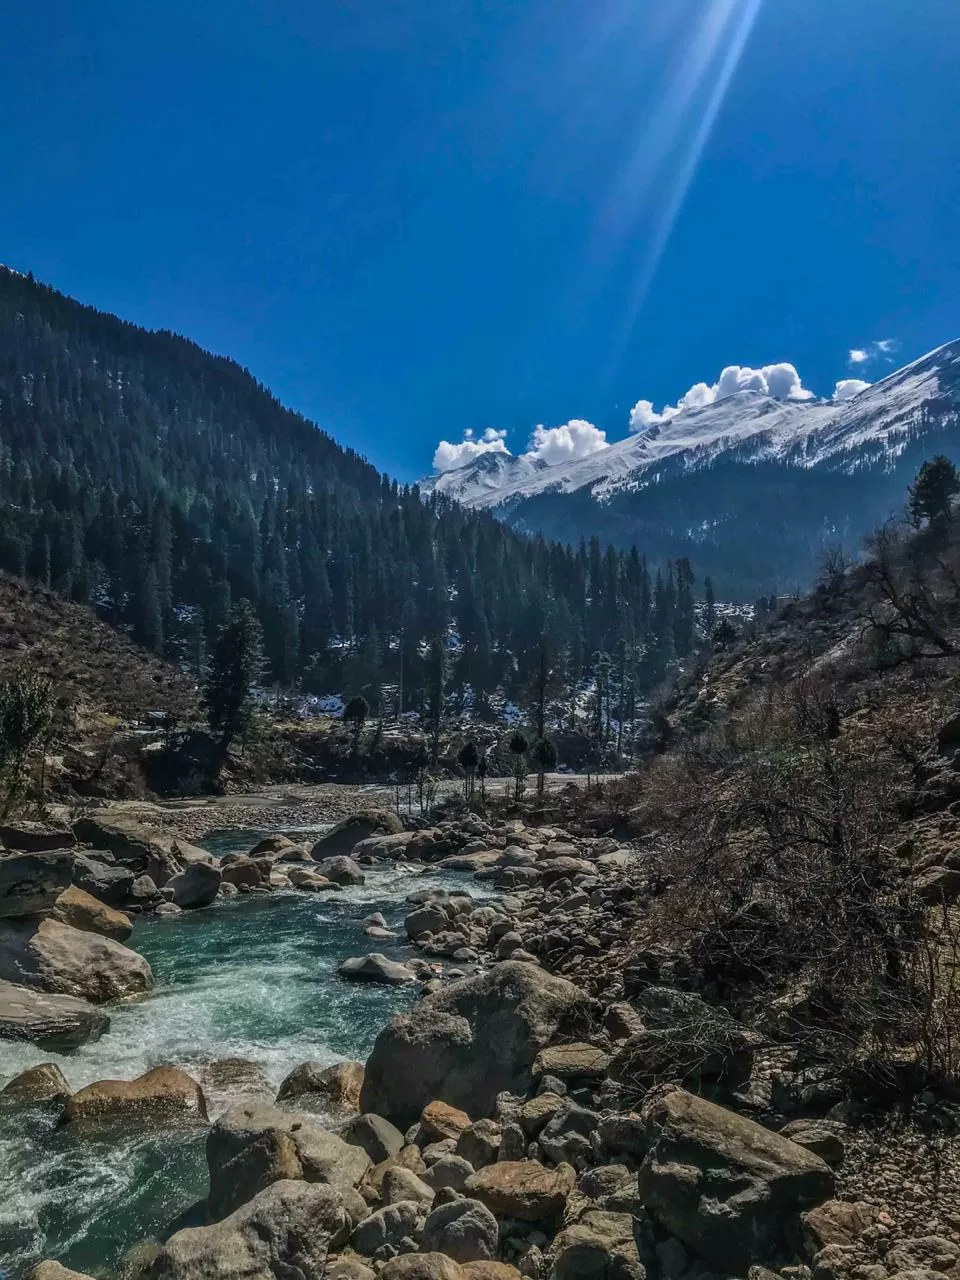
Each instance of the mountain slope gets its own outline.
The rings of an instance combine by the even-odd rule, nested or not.
[[[724,581],[732,591],[747,592],[804,583],[810,578],[818,549],[830,539],[853,543],[900,502],[907,483],[924,457],[940,451],[960,461],[960,341],[945,345],[845,401],[779,401],[756,391],[742,391],[703,408],[688,410],[575,462],[537,467],[527,455],[485,454],[465,467],[425,481],[473,509],[490,509],[516,528],[541,529],[549,535],[600,535],[623,545],[636,541],[658,555],[687,555]]]
[[[270,680],[318,692],[364,692],[376,710],[383,684],[403,682],[406,708],[422,707],[444,674],[429,644],[440,636],[448,642],[453,690],[483,700],[496,690],[514,696],[533,678],[544,634],[584,655],[614,644],[621,625],[641,636],[650,589],[637,560],[624,555],[588,563],[567,547],[519,537],[490,516],[456,508],[441,494],[425,502],[416,489],[404,489],[277,400],[242,367],[169,332],[150,332],[86,307],[23,275],[0,268],[0,568],[85,605],[150,649],[200,676],[209,647],[233,601],[250,599],[264,626]]]

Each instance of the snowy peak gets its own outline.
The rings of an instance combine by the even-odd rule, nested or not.
[[[619,493],[643,490],[669,470],[672,474],[703,470],[723,459],[746,464],[767,461],[807,469],[823,466],[853,471],[864,465],[889,466],[917,434],[960,424],[960,341],[945,345],[845,400],[779,400],[759,391],[743,390],[702,407],[685,410],[577,461],[550,465],[531,455],[514,456],[504,452],[482,453],[463,467],[430,478],[421,485],[427,492],[442,492],[470,507],[512,506],[523,499],[546,494],[563,495],[586,489],[600,503]]]

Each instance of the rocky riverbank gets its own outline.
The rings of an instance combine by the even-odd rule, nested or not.
[[[251,1063],[251,1095],[213,1120],[203,1084],[172,1062],[129,1081],[97,1081],[73,1093],[55,1067],[36,1067],[5,1085],[6,1107],[44,1100],[66,1130],[103,1137],[114,1126],[198,1126],[206,1131],[207,1197],[187,1226],[133,1246],[118,1275],[127,1280],[373,1280],[694,1280],[717,1275],[823,1280],[925,1280],[960,1271],[960,1166],[953,1104],[929,1093],[897,1128],[854,1104],[825,1070],[803,1060],[787,1037],[763,1032],[703,997],[681,955],[636,947],[650,895],[661,891],[641,849],[606,836],[466,815],[409,831],[388,811],[365,811],[344,820],[308,847],[280,835],[216,863],[178,835],[115,818],[77,822],[70,847],[8,854],[0,860],[0,933],[5,941],[8,1016],[0,1035],[33,1038],[51,1000],[81,1003],[93,1036],[109,992],[142,996],[150,980],[115,935],[132,913],[194,911],[224,895],[289,891],[332,896],[387,861],[470,875],[491,893],[487,903],[443,888],[421,890],[409,900],[401,937],[375,914],[364,923],[371,951],[342,958],[344,980],[417,985],[422,997],[383,1028],[366,1063],[301,1064],[270,1097]],[[81,964],[66,962],[81,922],[100,927]],[[45,1013],[54,1028],[88,1026],[73,1007]],[[72,1280],[52,1260],[33,1269],[32,1280]],[[403,943],[414,950],[404,958],[381,953]]]

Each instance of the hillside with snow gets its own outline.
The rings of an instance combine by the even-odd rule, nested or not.
[[[742,390],[703,407],[685,409],[626,438],[573,461],[550,464],[531,454],[481,453],[464,466],[425,479],[421,488],[442,493],[471,508],[488,508],[515,527],[570,539],[595,535],[640,548],[655,557],[686,554],[738,594],[808,584],[818,555],[827,543],[843,543],[853,552],[865,533],[902,505],[907,484],[924,458],[941,451],[960,463],[960,341],[937,349],[845,400],[780,400],[756,390]]]

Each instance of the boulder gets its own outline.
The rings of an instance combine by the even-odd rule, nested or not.
[[[0,1040],[26,1041],[53,1052],[64,1052],[97,1039],[110,1028],[110,1018],[87,1001],[67,995],[48,994],[0,980]]]
[[[521,1274],[515,1267],[502,1262],[485,1260],[467,1264],[461,1267],[461,1274],[464,1280],[523,1280]]]
[[[572,1167],[566,1164],[550,1170],[536,1160],[502,1161],[477,1171],[466,1180],[464,1189],[467,1195],[484,1203],[496,1216],[515,1218],[524,1222],[550,1222],[559,1220],[567,1200],[575,1185],[576,1176]]]
[[[97,1003],[145,993],[154,983],[150,966],[143,957],[112,939],[80,930],[52,918],[0,921],[0,979],[54,994],[71,995]]]
[[[209,905],[215,900],[222,881],[222,874],[219,868],[208,863],[194,862],[170,879],[168,883],[173,892],[172,902],[184,910],[200,909]]]
[[[252,859],[266,854],[279,855],[292,848],[296,847],[295,842],[285,835],[279,834],[262,838],[249,850],[246,856]]]
[[[381,953],[369,953],[365,956],[348,958],[337,967],[339,976],[348,981],[392,985],[401,985],[416,980],[416,974],[407,966],[399,962],[390,960]]]
[[[52,913],[53,918],[76,929],[97,934],[124,943],[133,933],[133,926],[128,916],[107,905],[76,885],[71,885],[62,892],[55,902]]]
[[[473,1166],[462,1157],[451,1152],[443,1154],[431,1162],[422,1176],[424,1182],[436,1192],[445,1189],[461,1192],[474,1171]]]
[[[73,848],[76,843],[76,837],[68,827],[60,827],[42,822],[27,820],[0,824],[0,847],[19,852],[36,853]]]
[[[70,1093],[70,1088],[59,1067],[54,1063],[43,1063],[28,1069],[13,1078],[0,1091],[0,1101],[29,1104],[64,1100]]]
[[[157,886],[162,887],[187,864],[197,861],[213,861],[206,852],[177,838],[165,830],[141,823],[130,815],[113,812],[108,816],[89,816],[78,819],[73,825],[74,833],[82,843],[111,852],[120,864],[138,875],[145,873],[151,877]]]
[[[405,1128],[419,1118],[426,1104],[440,1099],[475,1116],[493,1115],[498,1094],[506,1090],[523,1096],[529,1089],[536,1054],[554,1039],[560,1026],[585,1012],[590,1005],[581,989],[532,965],[505,961],[484,974],[454,984],[428,996],[408,1012],[396,1016],[379,1035],[367,1063],[361,1099],[362,1109],[383,1115]]]
[[[855,1244],[875,1222],[879,1212],[878,1208],[866,1203],[835,1200],[828,1200],[803,1215],[802,1224],[803,1238],[811,1257],[830,1245],[848,1246]]]
[[[839,1122],[825,1119],[799,1119],[789,1123],[780,1130],[780,1135],[811,1151],[833,1167],[839,1166],[844,1159],[846,1126]]]
[[[277,1102],[298,1100],[334,1115],[350,1114],[358,1111],[360,1095],[364,1074],[363,1065],[357,1062],[343,1062],[327,1066],[314,1062],[306,1062],[295,1068],[281,1083],[277,1096]]]
[[[224,1220],[211,1226],[188,1228],[177,1232],[162,1246],[149,1271],[150,1280],[295,1280],[323,1276],[329,1249],[344,1241],[349,1222],[341,1198],[333,1187],[285,1179],[272,1184]]]
[[[314,860],[319,861],[325,858],[349,853],[357,843],[374,835],[392,835],[402,831],[403,824],[397,815],[387,810],[369,809],[352,814],[335,825],[314,844],[311,853]]]
[[[750,1264],[778,1254],[786,1227],[796,1216],[831,1197],[835,1177],[827,1165],[811,1152],[745,1118],[678,1088],[655,1099],[644,1114],[652,1144],[639,1172],[639,1198],[661,1226],[722,1271],[743,1274]]]
[[[365,884],[365,877],[364,873],[358,864],[350,858],[345,856],[337,856],[320,861],[316,872],[333,883],[340,886],[356,886]]]
[[[433,934],[445,929],[450,925],[450,917],[440,904],[432,904],[428,903],[418,908],[406,916],[404,923],[404,927],[408,937],[412,939],[428,934]]]
[[[440,1253],[413,1253],[400,1256],[389,1261],[379,1272],[379,1280],[465,1280],[465,1272],[456,1262]]]
[[[899,1274],[927,1270],[940,1274],[949,1273],[954,1274],[960,1257],[960,1244],[955,1240],[935,1235],[899,1240],[885,1256],[884,1262],[890,1273]]]
[[[68,849],[56,849],[51,851],[31,853],[0,853],[0,919],[45,914],[53,908],[60,894],[70,885],[74,866],[74,854]]]
[[[212,1178],[208,1200],[208,1215],[213,1221],[223,1219],[249,1201],[258,1193],[276,1182],[303,1179],[303,1169],[293,1137],[282,1129],[262,1129],[250,1142],[219,1167],[217,1179]]]
[[[629,1214],[589,1209],[575,1224],[566,1227],[555,1239],[550,1250],[550,1280],[644,1280],[646,1273],[640,1258],[636,1241],[634,1218]]]
[[[93,855],[77,853],[73,873],[73,884],[100,901],[113,906],[123,905],[129,900],[136,877],[132,871],[125,867],[104,861],[97,860]]]
[[[545,1156],[555,1163],[566,1162],[580,1167],[591,1154],[592,1146],[591,1138],[598,1128],[599,1117],[596,1112],[581,1106],[569,1099],[566,1098],[542,1130],[539,1136],[540,1147]]]
[[[421,1132],[429,1141],[441,1140],[449,1138],[456,1140],[470,1124],[470,1118],[467,1113],[442,1101],[434,1101],[426,1106],[421,1114],[420,1120]]]
[[[602,1049],[586,1043],[570,1043],[549,1046],[538,1054],[534,1064],[534,1073],[538,1075],[549,1075],[562,1080],[581,1079],[586,1080],[603,1078],[607,1073],[611,1060],[610,1055]]]
[[[383,1207],[362,1220],[354,1229],[350,1242],[353,1249],[365,1256],[372,1256],[385,1246],[398,1246],[401,1240],[416,1233],[422,1210],[418,1203],[411,1201],[401,1201]]]
[[[265,1131],[281,1131],[292,1139],[304,1179],[315,1182],[324,1182],[344,1190],[357,1187],[372,1164],[362,1148],[347,1143],[321,1126],[314,1117],[282,1110],[269,1105],[252,1102],[235,1105],[219,1117],[208,1134],[206,1150],[211,1197],[229,1197],[231,1182],[231,1164],[240,1153],[251,1147],[263,1153],[266,1163],[274,1160],[273,1147],[257,1145]],[[252,1178],[255,1161],[252,1156],[245,1165],[246,1176]]]
[[[190,1077],[175,1067],[159,1066],[130,1081],[102,1080],[89,1084],[72,1095],[66,1102],[63,1119],[65,1123],[96,1121],[117,1121],[156,1124],[163,1124],[205,1121],[207,1117],[206,1101],[199,1085]]]
[[[426,1218],[420,1245],[425,1251],[441,1253],[460,1263],[494,1259],[498,1250],[499,1232],[497,1220],[486,1206],[478,1200],[460,1197],[452,1201],[435,1207]]]
[[[377,1164],[397,1154],[405,1145],[403,1134],[393,1125],[379,1115],[366,1113],[355,1117],[342,1129],[342,1137],[345,1142],[362,1148],[367,1154],[373,1164]]]
[[[502,1128],[500,1122],[489,1119],[483,1119],[466,1126],[457,1137],[455,1153],[465,1159],[477,1170],[496,1161],[501,1146]]]
[[[376,1280],[375,1272],[356,1257],[351,1255],[343,1255],[328,1264],[324,1274],[323,1280]]]
[[[215,1093],[243,1094],[254,1095],[264,1100],[270,1100],[273,1091],[270,1082],[261,1066],[252,1060],[239,1057],[224,1057],[205,1061],[197,1065],[196,1072],[201,1085]]]
[[[238,888],[258,888],[269,881],[269,871],[265,874],[260,864],[251,857],[244,855],[239,855],[231,859],[228,864],[225,860],[220,867],[222,882],[234,885]]]
[[[396,1165],[387,1169],[383,1176],[381,1184],[381,1198],[384,1204],[391,1204],[403,1201],[413,1201],[428,1210],[435,1198],[435,1191],[413,1171],[400,1165]]]
[[[316,892],[339,889],[341,887],[318,872],[301,867],[291,867],[286,874],[289,882],[294,888],[307,892]]]
[[[69,1269],[54,1261],[44,1261],[31,1268],[25,1275],[24,1280],[93,1280],[87,1273],[80,1273]]]

